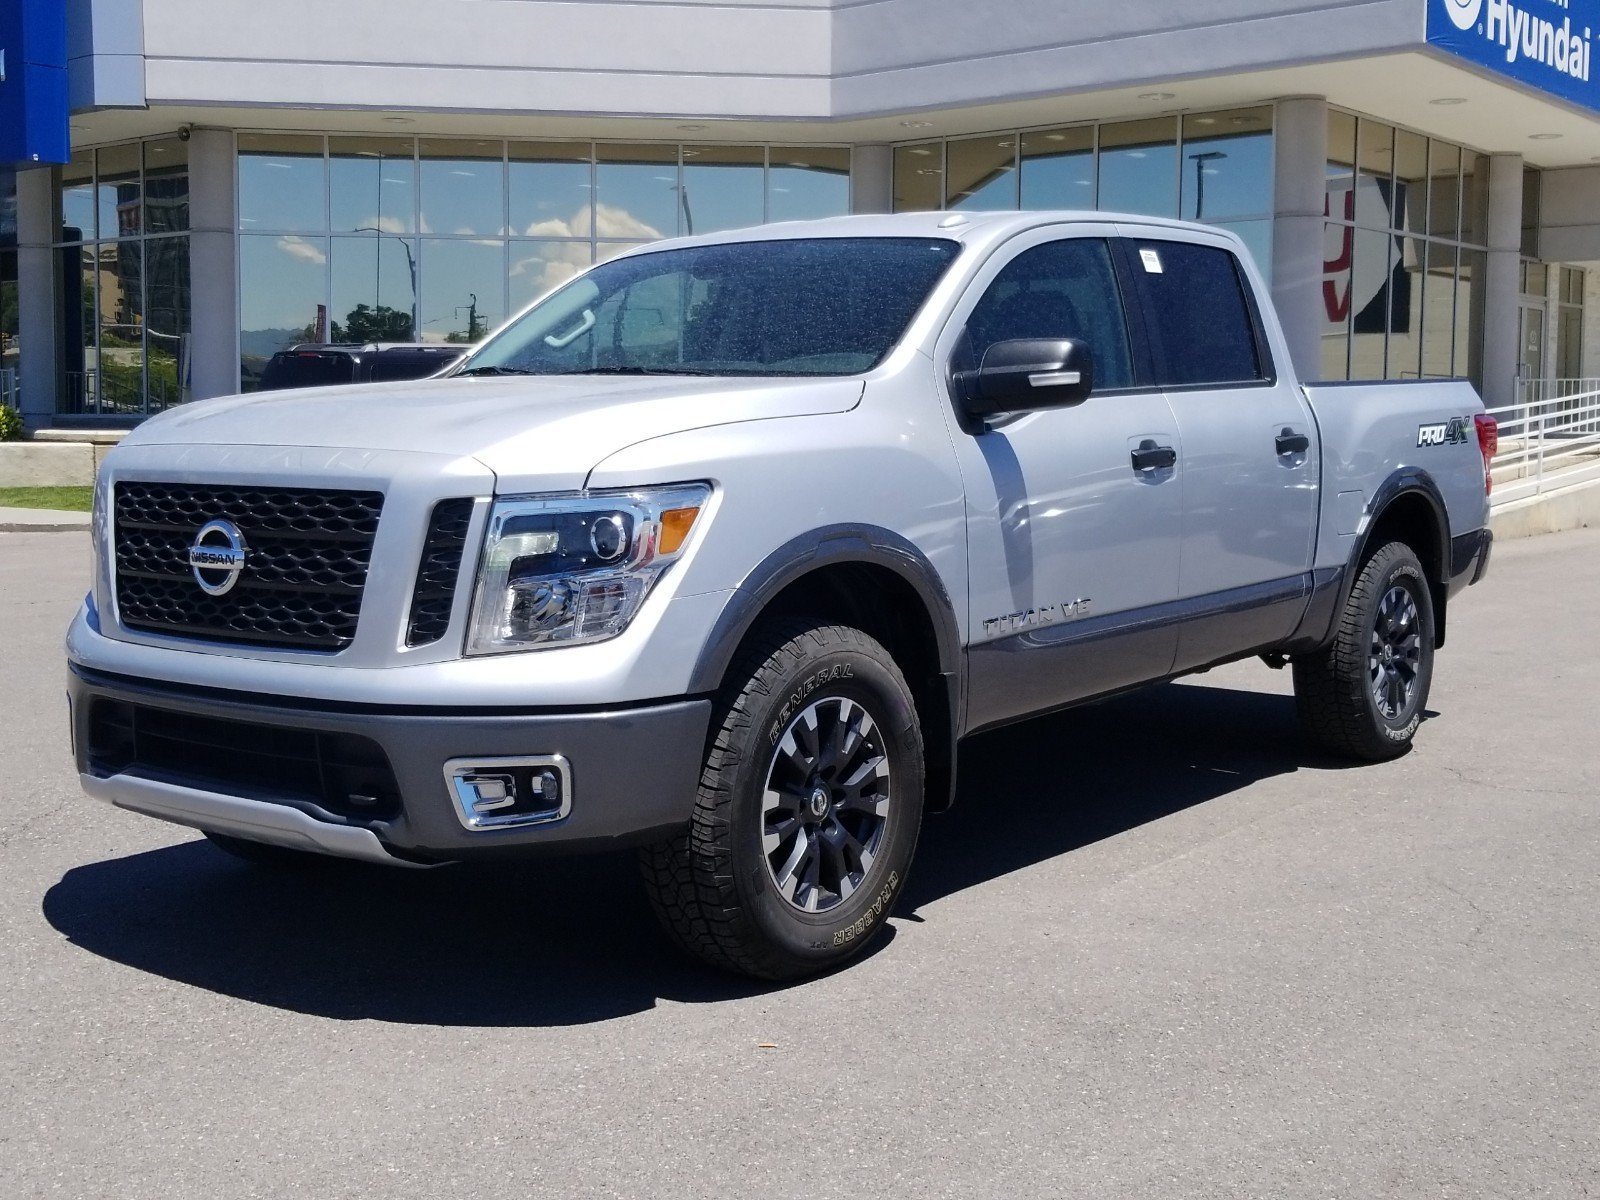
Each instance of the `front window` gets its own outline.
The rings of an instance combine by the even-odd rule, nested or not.
[[[907,238],[834,238],[775,240],[670,249],[623,258],[594,268],[527,312],[462,365],[464,374],[695,374],[735,376],[848,376],[870,370],[887,355],[960,249],[952,240]]]

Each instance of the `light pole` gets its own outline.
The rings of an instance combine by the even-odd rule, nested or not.
[[[1187,155],[1195,164],[1196,186],[1196,201],[1194,219],[1199,220],[1203,218],[1205,163],[1226,158],[1227,153],[1219,150],[1212,150]]]
[[[400,243],[407,259],[409,276],[412,293],[412,314],[413,337],[416,336],[417,315],[416,308],[418,301],[416,264],[408,239],[400,235],[390,233],[374,226],[355,227],[355,232],[374,232],[380,239],[384,236],[392,237]],[[381,304],[381,241],[375,255],[377,262],[375,282],[374,313]]]

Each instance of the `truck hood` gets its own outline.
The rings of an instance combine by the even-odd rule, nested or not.
[[[457,458],[474,458],[494,472],[503,486],[522,480],[555,490],[578,489],[596,464],[623,448],[659,436],[728,423],[849,411],[858,403],[865,385],[858,379],[720,379],[696,377],[490,376],[258,393],[184,405],[145,422],[124,441],[129,446],[189,445],[290,446],[427,452]]]

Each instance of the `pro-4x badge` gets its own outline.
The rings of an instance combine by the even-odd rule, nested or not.
[[[1417,446],[1432,446],[1468,442],[1473,423],[1471,417],[1452,417],[1447,423],[1420,425],[1418,431]]]

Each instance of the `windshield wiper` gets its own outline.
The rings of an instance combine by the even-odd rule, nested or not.
[[[523,376],[535,374],[535,372],[520,368],[500,366],[479,366],[466,368],[455,373],[457,377],[476,376]]]
[[[693,376],[716,377],[720,373],[712,371],[692,368],[624,366],[597,366],[578,370],[560,372],[566,375],[614,375],[637,376]]]

